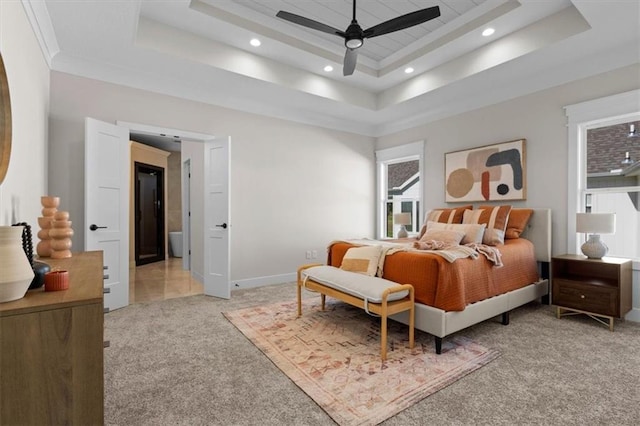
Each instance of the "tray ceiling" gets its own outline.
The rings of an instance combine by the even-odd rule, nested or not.
[[[345,48],[340,38],[302,27],[274,17],[279,9],[302,15],[337,28],[346,28],[351,19],[352,6],[350,0],[149,0],[80,2],[73,0],[22,0],[50,66],[54,70],[228,107],[337,129],[378,136],[599,73],[640,62],[640,1],[614,2],[579,0],[540,1],[536,0],[358,0],[357,19],[364,29],[402,14],[437,5],[441,11],[441,17],[412,28],[365,40],[354,75],[345,78],[340,71]],[[489,26],[495,29],[494,35],[485,38],[480,33]],[[261,47],[250,46],[251,38],[260,38]],[[404,72],[409,66],[415,70],[410,75]],[[323,71],[327,65],[334,67],[332,72]]]

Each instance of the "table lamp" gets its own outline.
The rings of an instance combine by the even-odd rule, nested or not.
[[[589,258],[594,259],[600,259],[607,254],[608,248],[601,240],[599,234],[611,234],[615,233],[615,229],[616,217],[615,213],[577,213],[576,218],[576,232],[581,233],[591,234],[588,239],[581,247],[583,254]]]
[[[408,236],[407,229],[406,231],[405,225],[411,225],[411,213],[398,213],[394,214],[394,223],[400,225],[400,229],[398,233],[397,238],[407,238]]]

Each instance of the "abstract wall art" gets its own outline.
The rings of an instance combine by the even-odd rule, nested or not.
[[[525,139],[512,141],[465,150],[445,153],[445,198],[446,202],[522,200],[526,199],[526,164]]]

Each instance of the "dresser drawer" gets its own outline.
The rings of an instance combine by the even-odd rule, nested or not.
[[[553,282],[552,297],[554,305],[610,316],[619,317],[618,289],[616,287],[599,285],[591,285],[586,283],[556,278]]]

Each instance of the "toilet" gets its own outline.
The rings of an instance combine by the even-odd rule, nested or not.
[[[181,258],[183,255],[183,232],[169,232],[169,242],[172,255],[175,257]]]

